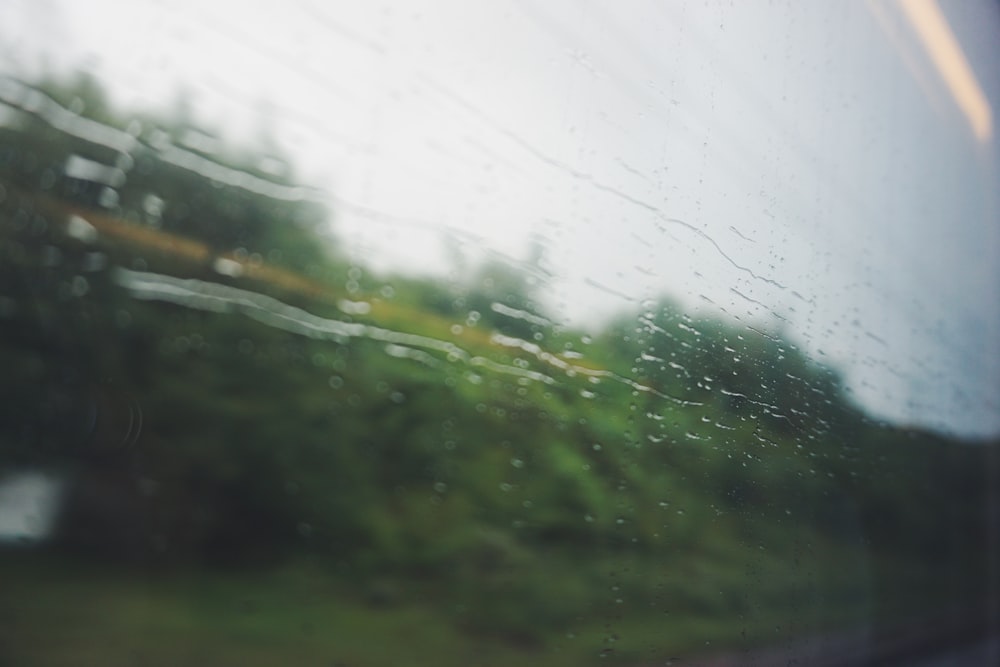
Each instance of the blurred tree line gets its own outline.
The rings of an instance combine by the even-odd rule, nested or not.
[[[0,88],[0,368],[0,468],[36,466],[60,471],[69,482],[52,547],[78,557],[162,567],[259,566],[309,554],[341,574],[431,578],[464,601],[465,623],[523,634],[566,623],[603,600],[608,563],[645,562],[620,577],[625,598],[643,605],[673,595],[686,606],[719,614],[745,614],[748,585],[770,605],[788,604],[812,593],[842,594],[844,580],[788,575],[805,555],[831,570],[871,557],[946,576],[964,596],[985,576],[989,485],[996,473],[996,445],[971,445],[919,430],[876,424],[851,402],[836,371],[815,362],[779,333],[751,330],[720,319],[690,316],[665,297],[588,334],[549,323],[536,295],[544,279],[537,256],[524,267],[488,261],[452,284],[405,276],[384,278],[348,262],[323,233],[329,214],[312,191],[297,184],[288,158],[239,152],[185,118],[117,112],[92,77],[29,83],[7,79]],[[213,308],[144,293],[122,278],[122,268],[140,275],[197,279],[233,290]],[[206,258],[183,257],[107,233],[72,232],[78,214],[150,230],[148,239],[183,238],[205,244]],[[218,268],[222,256],[305,275],[324,284],[328,298],[312,298],[285,286]],[[249,291],[274,297],[331,324],[310,328],[300,322],[277,326],[256,312]],[[763,550],[774,575],[749,584],[729,571],[749,551]],[[709,563],[703,584],[674,581],[691,557]],[[371,304],[369,310],[343,310],[342,299]],[[666,594],[649,583],[674,582]]]

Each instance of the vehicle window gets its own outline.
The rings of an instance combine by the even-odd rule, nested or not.
[[[1000,176],[994,110],[1000,101],[1000,10],[995,2],[920,0],[821,3],[434,1],[408,2],[21,2],[0,5],[0,665],[303,665],[1000,664]]]

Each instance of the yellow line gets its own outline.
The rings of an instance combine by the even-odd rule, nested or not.
[[[899,0],[900,8],[913,27],[929,56],[948,88],[955,102],[967,118],[977,139],[984,144],[992,139],[992,110],[959,43],[935,0]]]

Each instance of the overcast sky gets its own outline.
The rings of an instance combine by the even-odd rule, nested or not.
[[[857,399],[883,417],[970,434],[1000,433],[1000,177],[996,133],[978,134],[896,2],[718,2],[455,0],[388,2],[46,2],[15,0],[0,5],[0,69],[15,73],[30,71],[44,58],[55,68],[84,67],[106,82],[122,106],[152,108],[170,104],[181,84],[192,94],[197,116],[235,138],[255,136],[268,126],[308,179],[331,197],[336,229],[358,260],[384,268],[442,272],[448,267],[444,238],[453,238],[470,258],[493,251],[524,259],[532,235],[544,242],[555,277],[547,287],[547,303],[559,320],[583,325],[667,293],[693,310],[722,311],[749,324],[784,328],[813,354],[843,370]],[[972,0],[942,6],[991,112],[1000,106],[1000,10],[995,2]]]

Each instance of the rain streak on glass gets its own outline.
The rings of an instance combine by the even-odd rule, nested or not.
[[[899,662],[931,654],[992,664],[1000,659],[988,633],[1000,623],[996,565],[1000,474],[1000,206],[993,112],[1000,98],[999,10],[988,1],[903,0],[864,4],[464,2],[115,3],[16,0],[0,7],[0,590],[0,664],[130,664],[151,655],[166,663],[538,665],[838,662]]]

